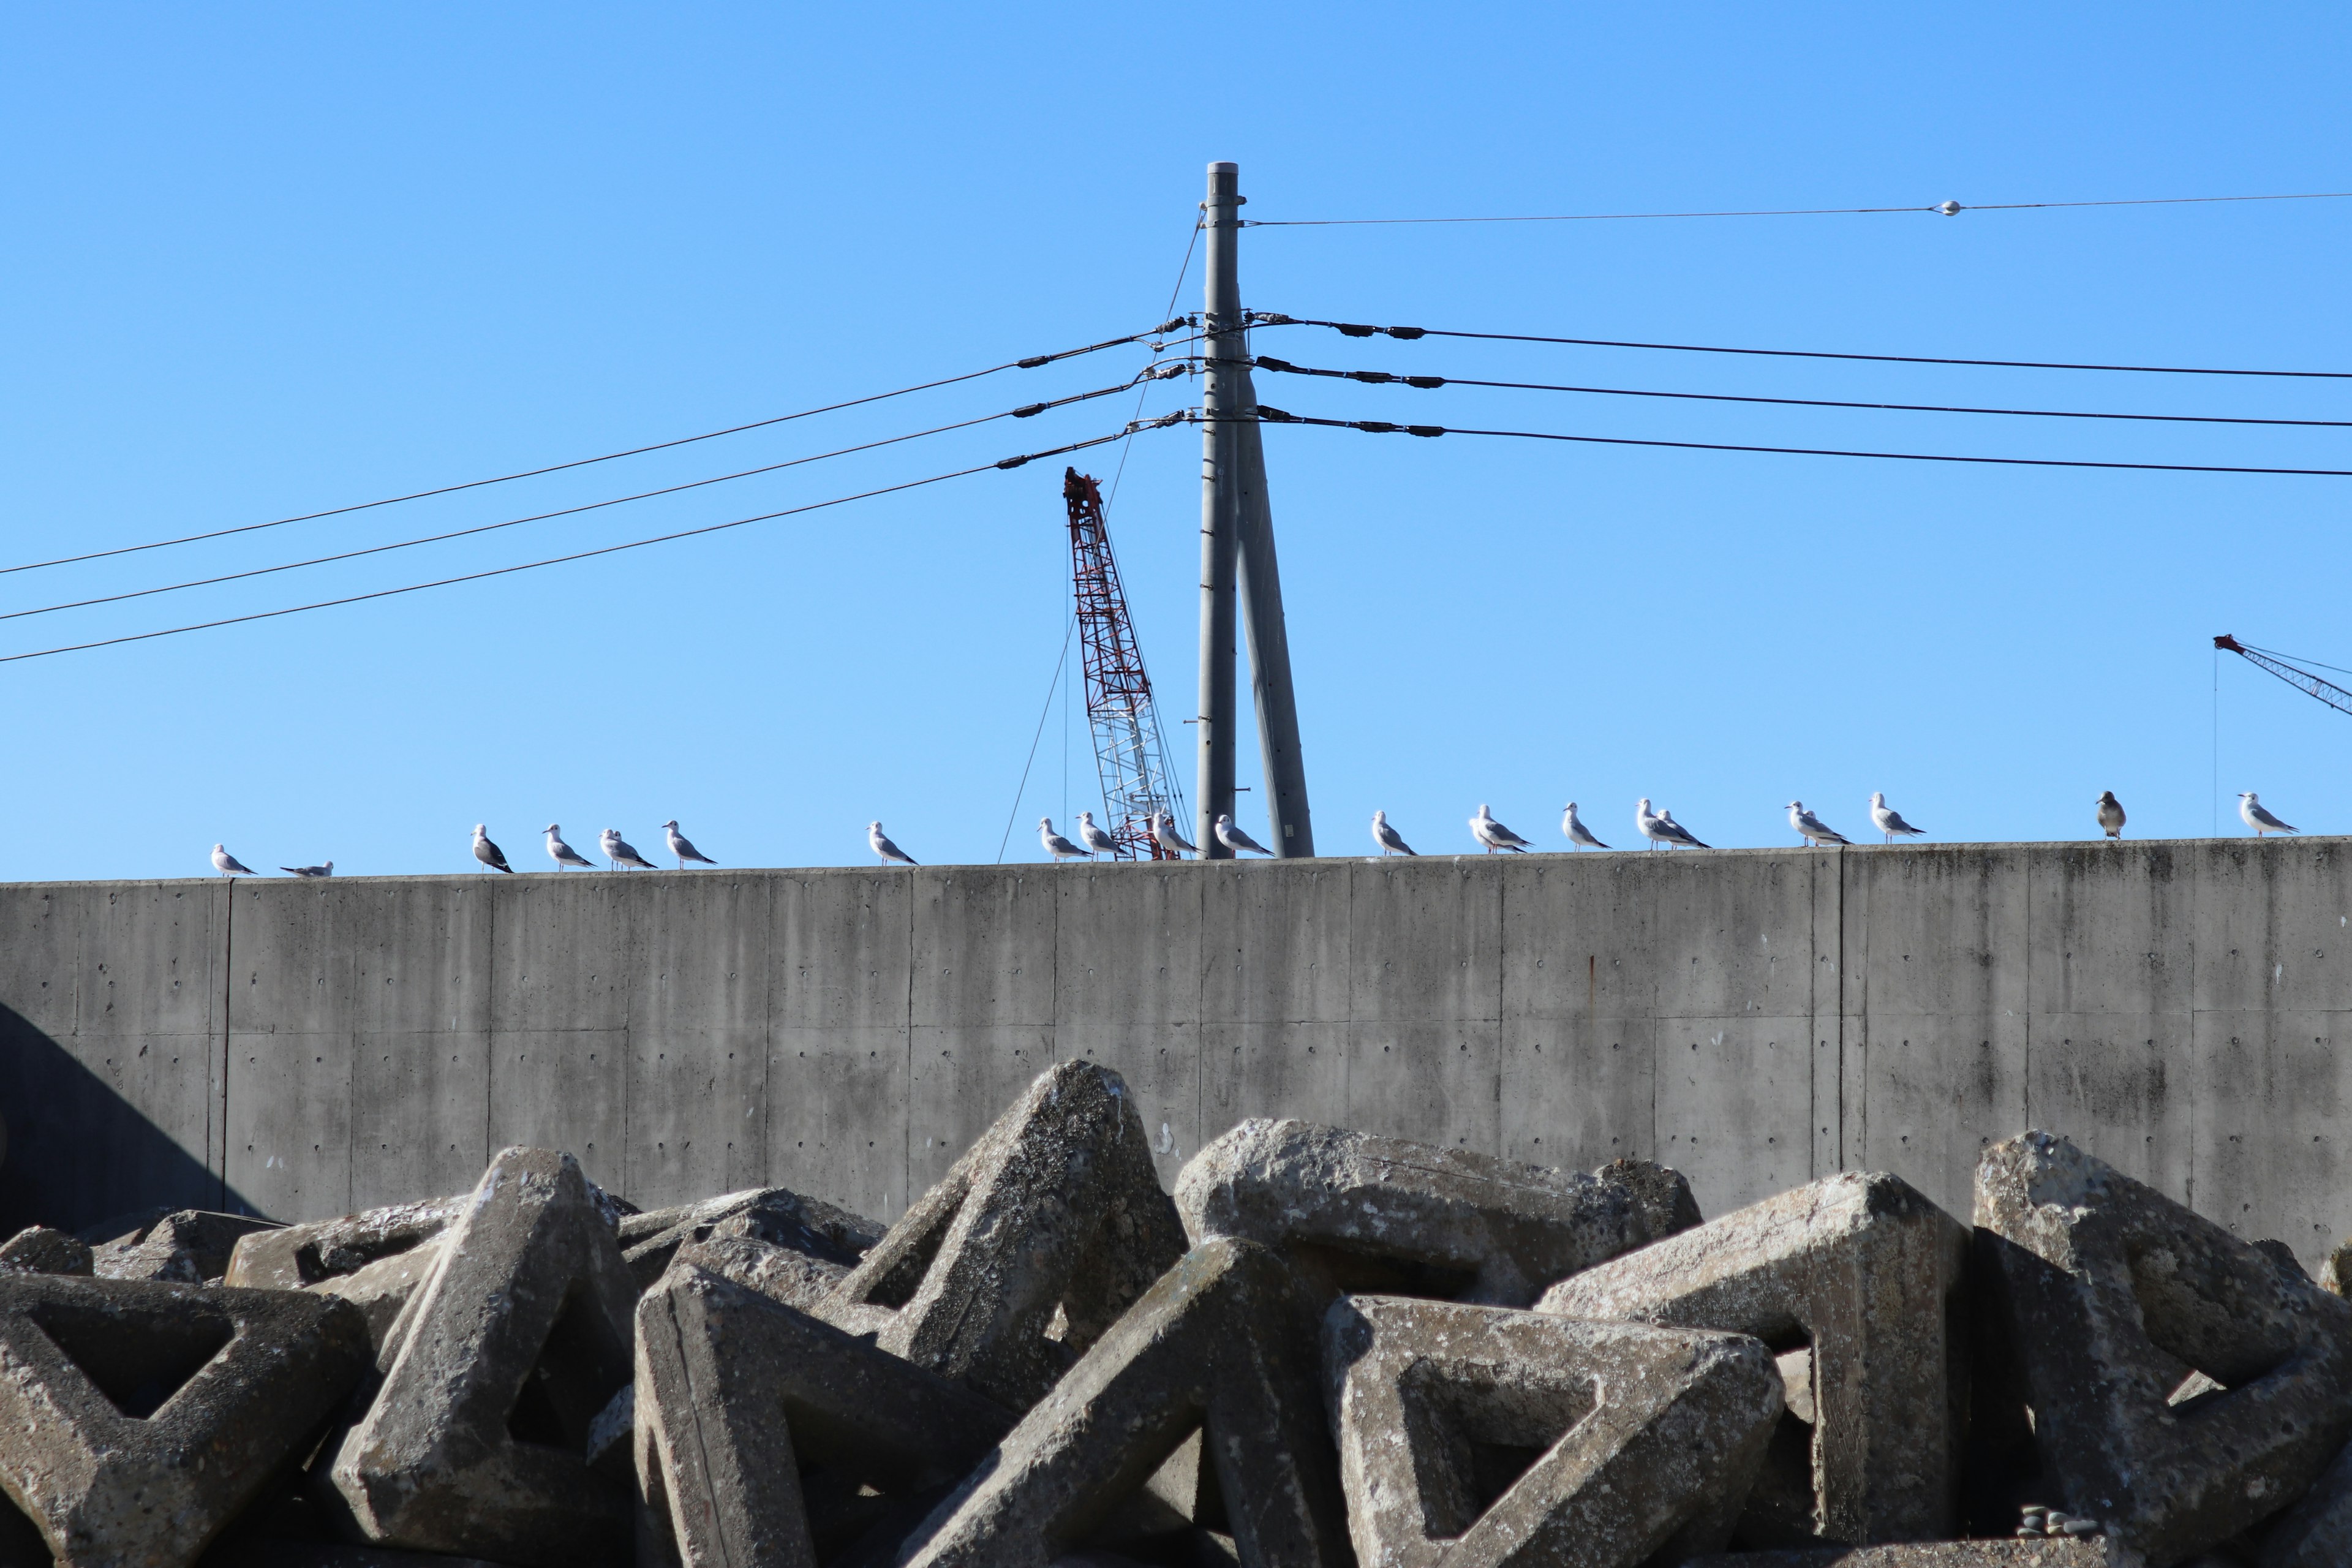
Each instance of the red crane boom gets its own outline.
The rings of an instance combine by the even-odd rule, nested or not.
[[[2213,637],[2215,648],[2237,653],[2250,662],[2344,713],[2352,714],[2352,691],[2289,663],[2274,653],[2242,645],[2232,636],[2226,634]]]
[[[1181,822],[1187,811],[1169,769],[1150,686],[1130,620],[1117,563],[1109,542],[1098,482],[1073,468],[1066,469],[1064,490],[1070,531],[1076,606],[1089,719],[1105,810],[1104,828],[1117,840],[1117,858],[1172,858],[1151,834],[1150,816],[1164,809]]]

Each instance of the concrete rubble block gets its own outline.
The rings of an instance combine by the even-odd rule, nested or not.
[[[636,1295],[613,1231],[570,1154],[510,1147],[495,1159],[440,1241],[442,1257],[388,1336],[398,1345],[363,1415],[324,1451],[313,1472],[348,1511],[347,1527],[370,1543],[556,1568],[623,1562],[630,1555],[630,1496],[587,1468],[588,1427],[631,1374],[631,1314]]]
[[[780,1187],[736,1192],[697,1204],[627,1216],[621,1221],[616,1233],[639,1289],[651,1289],[681,1246],[719,1237],[747,1237],[834,1265],[843,1273],[856,1264],[886,1233],[883,1226],[822,1201]]]
[[[28,1272],[88,1277],[93,1274],[93,1251],[88,1244],[68,1233],[42,1226],[23,1229],[0,1247],[0,1267]]]
[[[848,1267],[745,1236],[714,1236],[707,1240],[684,1244],[674,1256],[672,1267],[687,1262],[804,1311],[814,1313],[850,1273]]]
[[[1442,1296],[1486,1304],[1526,1307],[1554,1280],[1699,1224],[1701,1215],[1681,1174],[1647,1162],[1621,1160],[1590,1175],[1525,1164],[1478,1153],[1286,1120],[1250,1119],[1200,1150],[1177,1178],[1176,1200],[1188,1237],[1195,1243],[1218,1236],[1239,1237],[1278,1248],[1328,1295],[1345,1289]]]
[[[1564,1280],[1545,1292],[1539,1309],[1576,1318],[1622,1320],[1752,1334],[1780,1354],[1788,1408],[1738,1531],[1746,1544],[1795,1546],[1812,1536],[1855,1545],[1948,1537],[1956,1533],[1967,1359],[1962,1299],[1968,1230],[1895,1175],[1849,1171],[1790,1191]]]
[[[305,1451],[367,1368],[367,1336],[357,1310],[340,1301],[273,1292],[0,1271],[0,1489],[36,1527],[56,1560],[70,1568],[170,1568],[193,1563],[210,1541]]]
[[[1975,1201],[1987,1310],[2002,1328],[2009,1365],[1989,1369],[1984,1384],[2029,1408],[2045,1500],[2103,1525],[2163,1568],[2221,1542],[2303,1495],[2352,1436],[2352,1305],[2202,1217],[2049,1133],[2030,1132],[1987,1148],[1978,1165]],[[2170,1404],[2191,1373],[2201,1373],[2221,1389]]]
[[[2352,1563],[2352,1446],[2339,1454],[2308,1491],[2263,1531],[2256,1558],[2257,1568],[2342,1568]]]
[[[409,1302],[416,1296],[442,1255],[438,1239],[379,1258],[350,1273],[332,1275],[310,1289],[320,1294],[334,1296],[352,1302],[365,1317],[381,1367],[388,1369],[391,1358],[384,1352],[397,1349],[393,1333]]]
[[[879,1521],[889,1499],[938,1492],[976,1465],[1013,1425],[1011,1413],[936,1375],[754,1289],[698,1266],[689,1249],[637,1306],[635,1355],[637,1456],[647,1468],[638,1479],[650,1507],[669,1521],[677,1560],[688,1567],[815,1564],[823,1545],[814,1534],[802,1474],[848,1509],[844,1519],[820,1521],[853,1541]]]
[[[1692,1561],[1686,1568],[2146,1568],[2143,1557],[2113,1539],[2095,1538],[2088,1540],[1973,1540],[1843,1548],[1785,1550],[1701,1557]]]
[[[93,1273],[100,1279],[159,1280],[193,1284],[222,1280],[234,1248],[242,1237],[256,1232],[278,1228],[276,1222],[253,1216],[186,1210],[167,1214],[149,1225],[93,1249]]]
[[[1759,1340],[1738,1334],[1574,1320],[1521,1310],[1358,1295],[1335,1301],[1323,1321],[1324,1359],[1357,1561],[1364,1568],[1619,1568],[1660,1567],[1727,1544],[1743,1496],[1761,1463],[1783,1403],[1775,1359]]]
[[[259,1538],[224,1542],[207,1553],[199,1568],[503,1568],[499,1564],[479,1560],[360,1546],[336,1542]]]
[[[410,1252],[437,1237],[460,1213],[467,1201],[467,1194],[378,1208],[331,1220],[295,1225],[246,1236],[236,1242],[223,1283],[253,1288],[296,1289],[316,1286],[333,1278],[353,1274],[386,1258]]]
[[[918,1201],[827,1299],[819,1315],[853,1333],[875,1333],[880,1346],[1013,1409],[1032,1405],[1185,1249],[1174,1205],[1159,1184],[1142,1122],[1118,1074],[1091,1062],[1071,1060],[1044,1072],[937,1185]]]
[[[1248,1568],[1349,1568],[1345,1502],[1321,1400],[1316,1302],[1279,1256],[1251,1242],[1218,1238],[1187,1253],[1121,1318],[917,1530],[898,1556],[899,1568],[1042,1568],[1065,1553],[1094,1546],[1096,1532],[1160,1472],[1195,1430],[1203,1431],[1236,1560]]]

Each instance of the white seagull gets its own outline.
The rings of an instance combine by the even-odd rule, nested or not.
[[[1561,826],[1564,834],[1570,841],[1572,847],[1609,848],[1581,821],[1578,814],[1578,804],[1571,801],[1565,805]]]
[[[658,868],[643,858],[622,837],[617,829],[608,827],[600,834],[600,846],[611,862],[620,868],[648,869]]]
[[[1155,839],[1160,847],[1172,854],[1197,853],[1196,847],[1184,839],[1178,831],[1173,815],[1163,809],[1154,815],[1152,831]]]
[[[593,868],[593,863],[580,855],[560,837],[560,825],[551,822],[544,830],[547,852],[561,869],[572,868]]]
[[[1486,804],[1481,803],[1475,816],[1469,820],[1469,826],[1474,836],[1490,854],[1498,848],[1517,852],[1525,852],[1532,846],[1493,817]]]
[[[222,844],[216,843],[212,849],[210,858],[212,863],[222,875],[229,877],[257,874],[227,853]]]
[[[281,866],[281,869],[294,876],[306,879],[331,878],[333,873],[333,862],[330,860],[320,865],[297,868]]]
[[[912,867],[919,864],[883,833],[881,822],[877,820],[869,823],[868,836],[869,845],[875,853],[884,860]]]
[[[1088,858],[1088,852],[1055,831],[1050,816],[1042,816],[1039,820],[1039,838],[1042,846],[1053,859],[1057,862],[1070,859]]]
[[[1269,856],[1273,853],[1265,848],[1235,825],[1229,814],[1222,814],[1214,820],[1213,830],[1217,840],[1238,857],[1245,851]]]
[[[1793,830],[1799,834],[1801,840],[1814,845],[1828,844],[1849,845],[1850,841],[1823,824],[1815,814],[1804,808],[1801,801],[1793,800],[1788,804],[1789,820]]]
[[[2126,818],[2125,811],[2112,790],[2104,791],[2095,803],[2096,821],[2108,839],[2120,839]]]
[[[674,819],[662,824],[667,846],[678,861],[678,868],[683,869],[686,862],[691,860],[701,864],[714,866],[718,863],[698,852],[691,842],[679,832],[677,821]]]
[[[1090,850],[1098,855],[1116,855],[1117,840],[1105,829],[1094,822],[1090,810],[1078,813],[1077,826],[1079,840]]]
[[[2258,796],[2254,792],[2241,793],[2239,812],[2242,821],[2255,831],[2258,837],[2271,831],[2295,833],[2300,830],[2284,822],[2259,803]]]
[[[1658,815],[1659,823],[1675,845],[1708,849],[1710,846],[1699,840],[1685,827],[1674,819],[1670,810],[1663,810]]]
[[[1894,809],[1886,805],[1884,792],[1873,792],[1870,803],[1870,815],[1874,826],[1885,835],[1890,845],[1897,836],[1923,836],[1923,831],[1910,825]]]
[[[1371,820],[1371,836],[1384,856],[1394,852],[1413,858],[1417,855],[1403,839],[1399,832],[1389,823],[1384,810],[1376,810]]]
[[[1637,804],[1636,820],[1637,829],[1650,843],[1647,847],[1654,848],[1663,844],[1671,849],[1674,842],[1673,836],[1664,829],[1662,817],[1652,810],[1652,803],[1649,797],[1641,797]]]
[[[472,852],[475,858],[488,868],[503,873],[511,873],[511,868],[499,847],[487,837],[485,825],[478,823],[473,829]]]

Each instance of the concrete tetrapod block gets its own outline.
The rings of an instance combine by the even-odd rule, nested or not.
[[[792,1307],[698,1267],[685,1256],[636,1308],[638,1459],[649,1468],[638,1480],[650,1507],[670,1522],[677,1561],[693,1568],[813,1568],[819,1559],[803,1501],[801,1471],[822,1467],[854,1491],[865,1486],[888,1496],[941,1488],[971,1470],[1012,1426],[1010,1412]]]
[[[370,1542],[554,1568],[626,1560],[630,1542],[628,1494],[586,1468],[586,1429],[631,1373],[630,1321],[635,1293],[611,1228],[570,1154],[515,1147],[499,1154],[441,1241],[443,1257],[394,1329],[399,1346],[366,1413],[320,1460],[353,1528]]]
[[[641,1289],[653,1286],[681,1246],[719,1237],[748,1237],[834,1265],[843,1273],[858,1262],[886,1233],[883,1226],[819,1200],[779,1187],[739,1192],[677,1207],[626,1216],[617,1229],[625,1257]]]
[[[1334,1302],[1324,1320],[1324,1355],[1357,1560],[1362,1568],[1657,1568],[1724,1545],[1782,1409],[1780,1376],[1764,1344],[1745,1335],[1573,1320],[1525,1310],[1366,1295]]]
[[[2105,1538],[2084,1540],[2053,1538],[2040,1540],[1972,1540],[1851,1548],[1803,1549],[1703,1557],[1691,1562],[1686,1568],[2144,1568],[2144,1559],[2118,1542]]]
[[[410,1251],[437,1237],[465,1208],[467,1194],[378,1208],[336,1218],[255,1233],[236,1241],[223,1283],[257,1288],[294,1289],[313,1286],[336,1277],[352,1274],[383,1258]]]
[[[909,1538],[899,1568],[1044,1568],[1061,1554],[1087,1546],[1093,1532],[1152,1477],[1194,1430],[1203,1428],[1238,1561],[1246,1568],[1346,1568],[1350,1563],[1345,1506],[1319,1394],[1315,1302],[1277,1254],[1246,1241],[1219,1239],[1190,1251],[1116,1323]]]
[[[715,1236],[707,1240],[685,1244],[674,1256],[672,1268],[685,1261],[803,1311],[814,1313],[851,1271],[846,1267],[745,1236]]]
[[[2162,1568],[2222,1542],[2297,1498],[2352,1437],[2352,1306],[2188,1209],[2048,1133],[2031,1132],[1988,1148],[1977,1167],[1976,1206],[1987,1294],[2014,1364],[1988,1372],[1987,1387],[2011,1387],[2030,1409],[2047,1492],[2071,1514],[2096,1520]],[[2225,1388],[2172,1406],[2167,1399],[2193,1369]]]
[[[388,1369],[392,1359],[385,1352],[396,1352],[393,1330],[441,1258],[441,1244],[437,1239],[379,1258],[350,1273],[331,1275],[310,1289],[352,1301],[367,1318],[372,1343],[377,1351],[379,1367]]]
[[[356,1310],[341,1302],[290,1294],[0,1272],[0,1488],[36,1526],[57,1561],[69,1568],[168,1568],[193,1563],[214,1536],[310,1442],[367,1367],[365,1329]]]
[[[1188,1237],[1195,1243],[1219,1236],[1241,1237],[1283,1250],[1310,1280],[1319,1275],[1328,1290],[1376,1289],[1505,1306],[1527,1307],[1552,1281],[1700,1223],[1698,1207],[1681,1174],[1647,1162],[1622,1160],[1590,1175],[1510,1162],[1488,1155],[1287,1120],[1250,1119],[1200,1150],[1177,1178],[1176,1200]]]
[[[829,1297],[819,1314],[852,1333],[874,1332],[880,1346],[1014,1410],[1032,1404],[1185,1249],[1173,1203],[1160,1187],[1141,1121],[1118,1074],[1091,1062],[1072,1061],[1044,1072],[935,1187],[919,1199]]]
[[[2269,1525],[2263,1534],[2257,1558],[2258,1568],[2342,1568],[2352,1563],[2352,1446],[2340,1453],[2304,1497]]]
[[[1848,1172],[1790,1191],[1559,1282],[1544,1294],[1539,1310],[1578,1318],[1615,1319],[1751,1334],[1784,1355],[1790,1406],[1740,1531],[1784,1546],[1807,1534],[1856,1545],[1952,1535],[1959,1472],[1956,1404],[1966,1352],[1954,1328],[1968,1249],[1967,1229],[1895,1175]]]
[[[279,1228],[276,1222],[253,1216],[189,1210],[168,1213],[149,1226],[92,1250],[94,1275],[106,1279],[170,1281],[194,1284],[222,1280],[234,1248],[246,1235]]]
[[[0,1247],[0,1266],[28,1272],[89,1277],[93,1274],[93,1258],[91,1247],[70,1234],[37,1226],[19,1232]]]

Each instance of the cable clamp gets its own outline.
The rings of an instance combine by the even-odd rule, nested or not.
[[[1283,410],[1260,404],[1256,409],[1256,415],[1261,421],[1271,422],[1297,422],[1298,416]]]
[[[1021,359],[1015,363],[1016,368],[1037,368],[1051,363],[1057,356],[1050,355],[1040,355]]]
[[[1422,437],[1438,437],[1447,433],[1445,427],[1432,426],[1407,426],[1404,432],[1410,435]]]
[[[1031,454],[1009,458],[999,461],[993,466],[999,469],[1013,469],[1024,465],[1033,459]]]
[[[1441,387],[1446,384],[1444,377],[1431,375],[1411,375],[1398,378],[1402,384],[1418,388],[1430,389]]]
[[[1275,312],[1248,311],[1247,314],[1252,321],[1259,324],[1269,325],[1281,325],[1298,324],[1295,319],[1286,314]]]
[[[1359,338],[1367,338],[1380,332],[1381,329],[1370,325],[1351,323],[1331,323],[1343,335]]]
[[[1381,421],[1351,421],[1349,426],[1369,433],[1401,433],[1403,428],[1396,424]]]
[[[1296,372],[1297,367],[1285,361],[1268,356],[1258,356],[1254,362],[1255,367],[1276,372],[1291,373]]]

